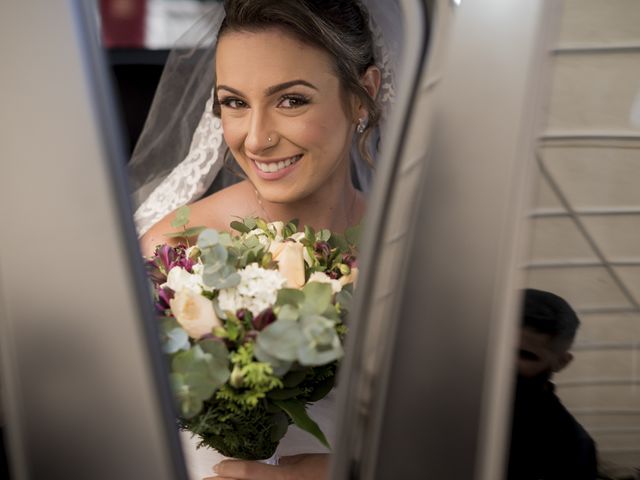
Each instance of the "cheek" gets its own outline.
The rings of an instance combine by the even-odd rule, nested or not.
[[[221,119],[224,140],[232,151],[238,151],[240,145],[243,137],[241,124],[238,119],[231,118],[227,118],[223,115]]]
[[[293,119],[289,130],[291,140],[301,146],[309,149],[313,149],[317,152],[323,152],[334,155],[339,153],[345,148],[348,137],[349,128],[350,126],[346,118],[342,115],[336,115],[336,109],[319,112],[306,118],[297,120]]]

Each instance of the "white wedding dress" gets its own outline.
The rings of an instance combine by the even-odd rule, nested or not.
[[[226,458],[216,451],[209,448],[196,448],[199,441],[198,437],[193,436],[190,432],[182,431],[180,433],[185,459],[190,480],[200,480],[213,474],[212,467],[219,462]],[[274,456],[276,460],[280,457],[305,453],[329,453],[326,447],[310,434],[299,429],[295,425],[291,425],[281,442]],[[330,445],[334,445],[335,435],[335,390],[332,390],[325,398],[309,406],[307,411],[312,419],[318,424],[325,435]]]

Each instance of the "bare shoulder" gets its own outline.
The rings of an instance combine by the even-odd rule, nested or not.
[[[203,226],[216,229],[220,231],[229,231],[229,225],[233,220],[257,214],[257,204],[253,188],[248,182],[244,181],[212,194],[189,205],[190,211],[189,226]],[[182,229],[172,227],[171,223],[176,214],[172,212],[150,228],[140,239],[141,248],[144,256],[151,256],[157,245],[166,243],[176,245],[181,239],[173,239],[166,236],[166,234],[180,231]]]

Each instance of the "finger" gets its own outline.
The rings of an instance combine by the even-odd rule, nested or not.
[[[264,480],[277,479],[278,470],[278,466],[268,465],[260,462],[239,460],[224,460],[213,467],[215,473],[223,477],[230,477],[239,480]]]

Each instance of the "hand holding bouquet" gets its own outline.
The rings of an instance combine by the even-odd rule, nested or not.
[[[328,447],[327,440],[315,422],[307,415],[306,405],[324,397],[333,387],[337,364],[343,353],[342,340],[346,331],[343,321],[349,306],[358,271],[354,254],[358,231],[353,229],[340,236],[325,229],[317,232],[307,227],[300,233],[296,223],[267,222],[258,218],[248,218],[231,224],[239,235],[200,229],[197,244],[191,247],[161,245],[147,262],[147,269],[154,288],[154,298],[161,325],[163,348],[170,357],[171,381],[179,407],[181,426],[200,436],[202,444],[213,448],[226,456],[251,460],[270,458],[291,423],[312,434]],[[188,209],[178,211],[175,225],[186,224]],[[188,229],[179,236],[193,236],[195,229]]]

